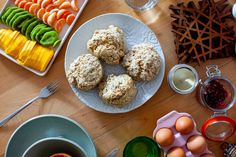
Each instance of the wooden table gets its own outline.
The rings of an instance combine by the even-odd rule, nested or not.
[[[60,53],[49,72],[45,77],[39,77],[15,64],[0,55],[0,119],[5,117],[33,97],[37,95],[40,89],[49,82],[56,79],[61,80],[61,89],[54,95],[48,99],[39,101],[35,103],[26,109],[9,122],[4,127],[0,128],[0,155],[3,156],[7,141],[15,129],[26,120],[35,116],[52,113],[67,116],[75,120],[87,129],[94,141],[97,147],[98,155],[102,157],[114,147],[119,147],[119,157],[121,157],[123,149],[126,143],[134,137],[142,135],[152,137],[152,133],[156,123],[156,120],[171,111],[176,110],[182,112],[188,112],[194,117],[199,129],[205,120],[211,116],[212,112],[200,105],[196,98],[196,93],[185,95],[180,95],[175,93],[168,87],[167,80],[167,74],[171,67],[177,64],[177,58],[175,52],[174,42],[174,37],[171,31],[169,5],[179,2],[181,0],[161,0],[159,4],[154,9],[149,12],[141,13],[137,13],[128,7],[123,0],[90,0],[78,21],[66,41]],[[119,12],[131,15],[139,19],[148,25],[156,34],[160,42],[163,49],[166,61],[166,67],[165,76],[162,85],[156,94],[146,103],[141,107],[131,112],[123,114],[106,114],[95,111],[82,104],[72,91],[66,79],[64,69],[64,57],[67,44],[69,39],[75,30],[82,24],[88,20],[98,15],[112,12]],[[201,78],[205,76],[205,64],[218,64],[223,75],[229,78],[236,84],[236,62],[235,58],[229,58],[209,61],[201,66],[195,66]],[[210,149],[215,153],[217,157],[223,157],[220,147],[220,143],[207,141]],[[236,105],[229,112],[230,117],[236,120]],[[227,141],[232,143],[236,141],[236,134]],[[0,0],[0,7],[5,0]],[[234,4],[236,0],[230,0]]]

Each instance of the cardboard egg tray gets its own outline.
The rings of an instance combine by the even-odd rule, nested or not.
[[[194,154],[190,151],[188,149],[186,145],[189,138],[195,135],[201,135],[201,133],[197,130],[195,121],[194,120],[190,114],[186,113],[179,113],[176,111],[172,111],[163,117],[158,120],[157,121],[157,125],[153,133],[153,137],[155,140],[155,136],[158,130],[162,128],[168,128],[172,130],[174,137],[174,142],[170,145],[166,147],[162,147],[162,148],[166,153],[172,148],[177,147],[181,147],[185,151],[186,157],[199,157],[204,154],[212,154],[212,152],[208,150],[208,148],[205,149],[202,153],[198,154]],[[193,120],[194,124],[194,128],[192,132],[186,135],[184,135],[179,132],[175,129],[175,124],[178,118],[183,117],[184,116],[189,117]]]

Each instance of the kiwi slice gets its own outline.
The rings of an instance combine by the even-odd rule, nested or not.
[[[14,10],[18,8],[19,7],[8,7],[3,13],[1,17],[2,22],[6,23],[5,22],[9,14]]]
[[[37,33],[35,38],[36,40],[36,41],[40,42],[40,41],[45,33],[49,31],[50,31],[54,30],[50,27],[45,27],[47,28],[41,28],[38,33]]]
[[[40,21],[36,20],[33,22],[27,27],[26,32],[25,34],[28,39],[31,39],[30,35],[35,26],[36,26],[40,23],[38,22]]]
[[[26,22],[30,19],[32,18],[28,18],[26,19],[22,22],[20,22],[22,23],[18,25],[17,28],[18,30],[22,30],[21,29]]]
[[[38,19],[35,17],[34,18],[28,19],[24,24],[21,29],[21,33],[25,35],[27,28],[30,24],[36,20]]]
[[[12,26],[13,23],[16,19],[17,18],[22,15],[28,14],[28,13],[24,11],[22,12],[16,13],[12,18],[12,20],[11,18],[8,24],[10,25],[8,26]]]
[[[8,26],[10,21],[16,13],[22,12],[25,11],[21,8],[16,8],[18,9],[13,10],[8,16],[5,22]]]
[[[38,33],[41,28],[45,28],[48,26],[44,24],[38,24],[38,25],[34,27],[34,28],[31,32],[30,36],[31,40],[35,41],[36,39],[35,38],[37,33]]]
[[[53,45],[53,47],[54,47],[58,46],[61,42],[61,39],[60,41],[59,39],[55,41]]]
[[[15,31],[16,30],[18,25],[25,20],[30,17],[31,17],[33,16],[29,14],[26,14],[22,15],[15,19],[15,20],[12,25],[12,27]]]

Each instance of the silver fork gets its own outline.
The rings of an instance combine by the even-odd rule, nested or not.
[[[55,81],[53,82],[41,89],[41,90],[38,96],[32,99],[18,109],[14,112],[6,117],[2,120],[0,122],[0,127],[4,125],[6,123],[16,115],[31,104],[35,101],[39,99],[43,99],[47,98],[56,92],[59,86],[59,81]]]
[[[116,157],[119,150],[118,148],[116,148],[112,149],[107,155],[106,153],[106,157]]]

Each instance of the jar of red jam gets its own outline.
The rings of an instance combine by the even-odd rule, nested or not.
[[[227,116],[227,111],[234,105],[235,101],[235,88],[232,82],[221,74],[221,72],[218,67],[219,66],[214,65],[210,65],[206,67],[207,71],[206,72],[207,77],[208,78],[203,81],[199,81],[200,86],[199,93],[200,100],[202,104],[214,112],[213,116],[210,118],[203,124],[202,129],[202,134],[207,138],[214,141],[223,141],[228,138],[232,136],[235,133],[236,129],[236,124],[234,120],[228,117]]]
[[[233,84],[230,80],[225,77],[222,76],[220,71],[216,65],[210,65],[205,68],[207,68],[206,75],[207,73],[207,78],[204,82],[200,81],[200,99],[202,104],[210,109],[215,112],[225,112],[231,108],[234,104],[235,100],[235,88]]]

